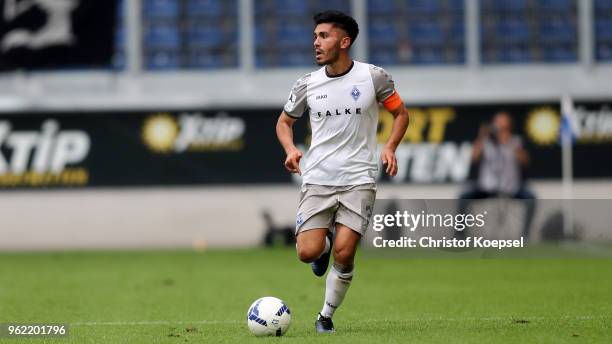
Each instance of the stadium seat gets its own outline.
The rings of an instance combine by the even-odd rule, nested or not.
[[[379,19],[369,23],[368,33],[371,44],[376,45],[393,45],[397,42],[399,38],[399,34],[396,29],[395,25],[391,22]]]
[[[206,23],[202,23],[197,21],[190,21],[187,26],[186,33],[187,42],[189,46],[204,47],[215,47],[223,44],[227,44],[231,42],[225,41],[225,36],[223,30],[218,25]]]
[[[276,0],[275,8],[277,13],[281,15],[303,15],[304,13],[308,13],[308,5],[307,1],[299,0]]]
[[[124,26],[122,25],[118,25],[115,30],[115,38],[114,36],[115,44],[115,48],[118,48],[123,49],[126,45],[127,34]]]
[[[174,51],[163,51],[151,51],[145,53],[145,65],[146,69],[151,70],[172,70],[180,68],[180,56],[178,52]]]
[[[462,20],[459,20],[453,21],[450,26],[450,31],[449,29],[448,37],[451,42],[460,42],[463,44],[465,37],[465,25],[463,19],[464,18],[458,18]]]
[[[187,61],[186,68],[209,69],[217,69],[227,67],[224,63],[222,55],[215,54],[208,50],[191,50],[187,55]]]
[[[179,2],[175,0],[145,0],[143,4],[143,14],[145,18],[165,19],[174,20],[178,18],[180,13]]]
[[[395,1],[383,0],[368,0],[367,3],[368,9],[368,13],[374,15],[381,15],[397,13],[399,9],[396,5]]]
[[[117,20],[121,22],[123,22],[125,18],[125,0],[117,0]]]
[[[433,49],[428,47],[426,48],[421,48],[415,47],[413,50],[413,54],[412,63],[417,64],[441,64],[445,63],[445,59],[443,51],[440,49]]]
[[[338,10],[342,11],[346,13],[351,13],[351,4],[350,0],[312,0],[308,2],[311,4],[310,9],[313,10],[313,14],[315,12],[327,10]],[[391,0],[386,2],[392,2]]]
[[[608,0],[595,0],[594,3],[594,7],[596,11],[608,10],[612,10],[612,1]]]
[[[511,63],[523,63],[532,62],[533,58],[527,48],[518,46],[514,47],[508,47],[499,49],[500,54],[498,62]]]
[[[577,62],[577,55],[576,48],[570,48],[561,46],[559,47],[549,47],[543,46],[544,58],[545,62]]]
[[[123,50],[115,50],[115,53],[113,54],[112,61],[112,68],[116,70],[121,70],[125,68],[126,64],[125,58],[125,54]]]
[[[266,50],[260,50],[256,51],[255,62],[256,69],[257,68],[266,68],[273,67],[278,65],[276,61],[276,54],[271,53],[268,49],[264,49]]]
[[[413,13],[421,15],[433,15],[439,13],[441,10],[441,6],[439,3],[440,0],[406,0],[405,5],[406,3],[406,13]]]
[[[502,21],[497,23],[496,28],[496,38],[504,42],[512,43],[516,43],[525,42],[529,37],[529,29],[527,23],[523,21]]]
[[[573,23],[566,20],[544,20],[539,23],[540,34],[540,38],[544,41],[548,42],[567,43],[571,43],[576,44],[577,37],[576,36],[576,29]]]
[[[289,22],[285,22],[283,23],[279,23],[276,41],[279,47],[287,48],[292,47],[311,47],[313,43],[313,36],[312,29],[311,25],[307,25]]]
[[[255,47],[260,47],[265,45],[268,40],[269,34],[269,33],[266,29],[266,28],[261,25],[256,25],[254,31],[254,43]]]
[[[563,12],[572,13],[572,6],[574,1],[570,0],[538,0],[537,4],[540,10],[549,11]]]
[[[612,20],[608,19],[609,20],[597,20],[596,23],[596,27],[595,32],[596,40],[612,40]]]
[[[483,2],[490,8],[494,11],[501,12],[523,12],[528,9],[528,5],[527,0],[492,0]]]
[[[169,49],[174,48],[178,49],[180,45],[180,35],[177,23],[175,22],[150,22],[145,24],[144,42],[145,48],[162,48]]]
[[[308,66],[314,64],[314,59],[313,54],[308,51],[293,51],[291,52],[283,53],[279,55],[280,57],[279,65],[285,67]]]
[[[370,54],[370,59],[371,63],[378,65],[384,66],[397,65],[398,63],[398,59],[397,52],[393,49],[371,49]]]
[[[608,43],[606,44],[598,44],[596,50],[596,57],[598,61],[612,61],[612,43]]]
[[[453,11],[464,11],[465,5],[465,0],[447,0],[447,8]]]
[[[223,4],[221,0],[187,0],[186,7],[186,16],[199,16],[216,17],[220,17],[223,13]],[[233,3],[236,1],[225,1],[228,3]]]
[[[444,36],[441,28],[439,24],[435,22],[422,22],[410,24],[409,29],[411,40],[414,44],[425,45],[442,46],[444,40]]]

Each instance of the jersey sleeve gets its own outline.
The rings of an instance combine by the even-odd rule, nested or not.
[[[300,118],[306,112],[308,108],[307,99],[307,84],[310,78],[310,74],[308,74],[303,77],[297,80],[293,86],[290,93],[287,101],[283,109],[285,113],[291,117],[296,118]]]
[[[390,74],[389,74],[382,68],[370,64],[370,71],[374,86],[377,102],[383,103],[384,107],[388,110],[392,110],[397,108],[402,102],[400,97],[398,93],[396,92],[394,82]]]

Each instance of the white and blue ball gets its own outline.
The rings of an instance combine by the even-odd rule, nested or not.
[[[256,336],[281,336],[286,333],[290,325],[291,319],[291,312],[285,303],[280,299],[273,297],[262,297],[254,302],[250,307],[247,314],[247,323],[250,331]]]

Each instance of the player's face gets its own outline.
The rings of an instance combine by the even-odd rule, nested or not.
[[[512,128],[512,125],[511,120],[508,114],[504,113],[500,113],[495,116],[493,123],[497,130],[497,131],[502,132],[511,132]]]
[[[331,64],[338,60],[341,48],[348,48],[350,40],[343,30],[335,27],[329,23],[323,23],[317,25],[314,31],[314,38],[315,60],[318,65],[324,65]]]

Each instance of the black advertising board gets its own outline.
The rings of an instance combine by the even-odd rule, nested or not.
[[[185,185],[288,183],[298,181],[283,169],[284,153],[276,139],[275,126],[280,109],[234,110],[208,110],[176,111],[25,113],[0,115],[0,189],[14,188]],[[558,104],[536,104],[440,106],[410,107],[411,125],[397,153],[400,171],[395,181],[402,183],[461,183],[469,176],[471,146],[481,123],[487,123],[496,112],[503,110],[512,113],[516,133],[521,135],[531,155],[531,165],[526,174],[531,178],[561,178],[561,155],[558,134],[561,121]],[[609,102],[577,103],[575,115],[578,133],[574,147],[574,177],[579,178],[612,178],[612,163],[608,157],[612,151],[612,112]],[[389,113],[382,111],[379,118],[378,139],[381,146],[388,137],[393,119]],[[307,120],[305,116],[295,124],[295,142],[304,149],[309,139]],[[383,175],[381,181],[389,181]]]
[[[114,38],[117,1],[74,0],[54,1],[38,1],[0,0],[0,36],[0,70],[25,69],[43,69],[97,67],[110,67],[114,46]]]

